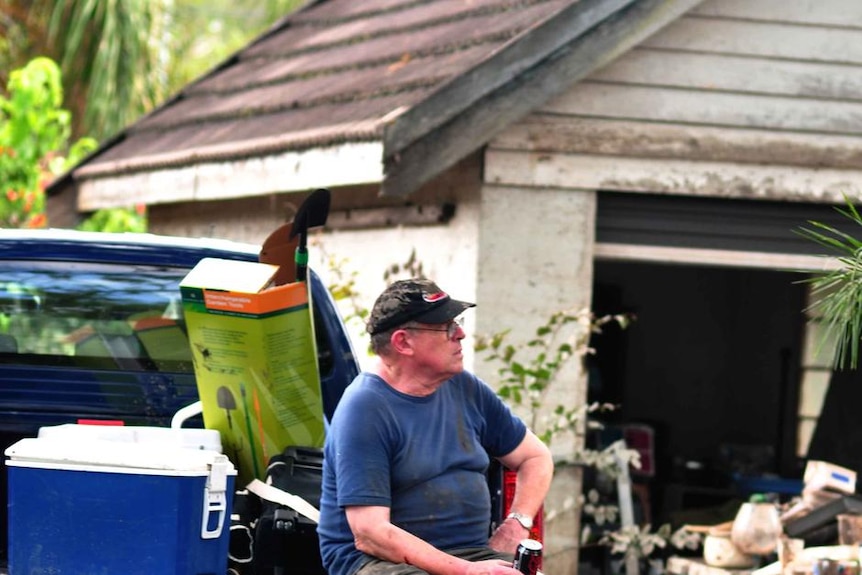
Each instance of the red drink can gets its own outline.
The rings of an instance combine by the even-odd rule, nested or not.
[[[516,551],[513,567],[525,575],[536,575],[541,566],[542,558],[542,551],[543,547],[541,542],[531,539],[524,539],[519,544]]]

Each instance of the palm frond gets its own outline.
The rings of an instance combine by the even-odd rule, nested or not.
[[[858,364],[860,340],[862,336],[862,241],[851,235],[832,226],[818,222],[810,221],[811,228],[800,228],[799,234],[830,250],[837,252],[838,268],[817,274],[806,280],[811,284],[813,301],[810,308],[821,316],[825,325],[822,344],[826,341],[834,341],[836,346],[833,364],[837,368],[856,368]],[[847,209],[835,208],[839,213],[862,227],[862,217],[850,199],[846,197]]]
[[[86,86],[86,125],[99,137],[105,137],[118,131],[163,100],[167,91],[159,55],[167,51],[166,20],[169,16],[170,0],[68,0],[64,2],[49,2],[42,0],[41,4],[50,5],[48,32],[56,51],[62,55],[61,64],[64,74],[74,76],[82,86]]]

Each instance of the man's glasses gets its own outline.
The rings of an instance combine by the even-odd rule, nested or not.
[[[448,340],[454,340],[459,330],[462,326],[459,320],[453,320],[448,322],[445,327],[439,328],[409,326],[408,326],[403,329],[426,331],[445,332]]]

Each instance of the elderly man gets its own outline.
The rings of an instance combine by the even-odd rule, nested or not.
[[[516,575],[511,562],[518,542],[528,536],[531,519],[539,510],[551,482],[553,466],[549,450],[507,407],[485,383],[464,370],[461,341],[466,335],[455,319],[474,304],[453,300],[430,280],[414,279],[394,282],[377,298],[366,326],[378,361],[373,371],[360,374],[346,391],[332,419],[324,450],[324,472],[319,533],[322,559],[329,575]],[[490,497],[485,474],[492,456],[517,473],[518,482],[511,513],[489,538]]]

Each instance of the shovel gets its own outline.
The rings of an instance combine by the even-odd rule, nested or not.
[[[328,189],[323,188],[313,191],[301,204],[294,218],[288,240],[292,240],[298,236],[299,240],[295,251],[296,281],[306,281],[308,262],[307,239],[307,233],[310,228],[321,226],[325,224],[329,213],[331,195]]]
[[[217,389],[217,403],[218,407],[225,409],[227,420],[230,428],[232,429],[232,421],[230,411],[236,409],[237,405],[234,397],[229,388],[225,386],[222,386]]]

